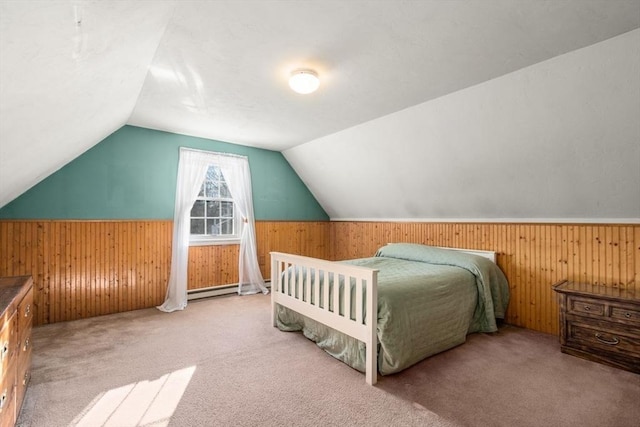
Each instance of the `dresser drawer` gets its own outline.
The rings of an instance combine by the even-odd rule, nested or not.
[[[640,309],[634,306],[630,305],[619,304],[611,305],[610,313],[610,317],[615,320],[625,323],[635,324],[640,326]]]
[[[33,291],[31,288],[26,294],[22,300],[18,305],[17,313],[18,317],[18,331],[24,331],[32,328],[33,310]]]
[[[5,405],[0,412],[0,427],[14,427],[17,415],[16,412],[16,403],[15,399],[12,395],[8,400]]]
[[[9,396],[1,395],[0,399],[5,399],[2,407],[0,410],[0,427],[14,427],[17,416],[16,411],[16,406],[15,393],[13,390]]]
[[[17,369],[16,368],[16,358],[12,357],[10,363],[10,364],[4,377],[0,383],[0,418],[1,420],[0,425],[5,426],[13,426],[16,418],[15,393],[15,385]]]
[[[8,365],[16,353],[18,337],[16,335],[17,328],[16,327],[17,322],[15,312],[12,317],[10,317],[5,325],[0,332],[0,376],[4,377],[8,369]]]
[[[640,333],[624,325],[620,325],[612,323],[594,322],[587,319],[580,319],[567,321],[567,345],[613,353],[617,353],[637,357],[640,365]]]
[[[568,313],[577,314],[584,314],[594,316],[604,317],[606,314],[605,305],[604,301],[572,295],[568,297],[567,305],[568,305],[567,309]]]
[[[23,353],[19,361],[18,365],[16,381],[16,408],[21,408],[27,388],[31,378],[32,350],[30,346],[23,350]]]

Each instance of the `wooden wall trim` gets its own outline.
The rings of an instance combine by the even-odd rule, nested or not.
[[[266,281],[270,278],[270,272],[269,251],[279,251],[326,259],[330,258],[330,223],[314,221],[256,221],[256,235],[259,266]],[[188,289],[199,289],[218,285],[237,284],[238,280],[238,267],[239,245],[199,246],[192,246],[189,251]]]
[[[34,324],[38,325],[158,306],[164,301],[170,266],[173,221],[164,220],[0,220],[0,276],[32,275],[34,280]],[[270,275],[269,252],[275,250],[325,258],[329,257],[329,222],[258,221],[256,227],[260,264],[264,278]],[[238,282],[238,245],[200,246],[190,248],[188,274],[189,290]]]
[[[537,225],[557,225],[561,224],[566,225],[640,225],[640,219],[636,218],[569,218],[565,219],[561,218],[493,218],[489,219],[473,218],[427,218],[389,219],[385,218],[371,219],[332,218],[331,222],[374,223],[432,223],[479,224]]]
[[[543,332],[558,334],[558,328],[556,296],[551,288],[552,284],[564,279],[603,284],[607,286],[634,289],[640,294],[640,225],[530,224],[444,223],[334,222],[332,229],[332,253],[335,259],[345,259],[372,256],[379,247],[390,242],[412,242],[432,245],[496,251],[498,264],[509,280],[511,295],[506,321],[511,324]]]
[[[507,314],[507,323],[557,335],[557,302],[550,285],[563,279],[634,289],[640,294],[640,225],[600,224],[409,223],[400,222],[256,221],[259,263],[264,278],[270,276],[269,251],[280,251],[333,260],[371,257],[379,247],[389,242],[409,242],[497,251],[499,264],[510,282],[511,300]],[[34,279],[35,324],[51,323],[156,306],[164,300],[171,256],[172,221],[146,220],[85,221],[81,220],[0,220],[0,276],[32,275]],[[191,247],[189,270],[189,289],[237,283],[238,245]]]
[[[0,222],[0,275],[7,276],[28,274],[34,277],[34,325],[78,319],[159,305],[164,299],[166,288],[157,284],[166,283],[169,271],[172,223],[168,221],[13,221],[5,220]]]

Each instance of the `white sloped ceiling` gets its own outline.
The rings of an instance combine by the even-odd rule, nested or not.
[[[489,81],[284,151],[284,155],[333,219],[399,219],[545,221],[640,222],[640,29],[546,61]]]
[[[154,55],[172,11],[171,2],[144,2],[150,7],[142,8],[135,2],[3,1],[0,5],[0,207],[5,204],[103,139],[126,123],[135,105]]]
[[[290,1],[283,0],[155,1],[0,1],[0,207],[125,124],[214,139],[285,152],[289,160],[333,217],[426,217],[459,213],[454,193],[438,200],[441,208],[428,210],[407,197],[380,211],[377,196],[365,188],[373,176],[369,156],[370,149],[388,150],[386,144],[359,145],[348,139],[330,137],[381,117],[426,103],[436,108],[441,98],[640,27],[640,0],[567,0],[563,1],[513,0],[336,1],[328,0]],[[328,191],[327,184],[342,186],[314,170],[313,157],[331,156],[339,165],[348,151],[358,149],[349,156],[348,193]],[[288,90],[287,78],[292,69],[314,67],[321,77],[320,91],[302,97]],[[433,179],[422,165],[399,160],[387,177],[384,192],[398,192],[392,183],[407,173],[422,181]],[[446,149],[475,152],[478,139],[459,138]],[[410,137],[401,143],[408,156],[422,152],[423,139]],[[407,125],[402,122],[385,130],[392,139]],[[423,122],[437,119],[439,115],[419,114],[414,119]],[[495,215],[493,210],[478,209],[477,215]],[[572,213],[559,209],[558,216]]]

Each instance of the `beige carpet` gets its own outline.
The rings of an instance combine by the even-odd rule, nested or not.
[[[366,385],[362,374],[331,358],[300,334],[282,332],[270,326],[268,295],[219,297],[190,303],[185,311],[168,314],[150,309],[34,328],[32,379],[18,423],[22,427],[90,426],[356,426],[533,426],[630,427],[640,425],[640,376],[561,354],[556,337],[507,326],[495,335],[478,334],[470,336],[466,344],[433,357],[397,375],[382,377],[374,388]]]

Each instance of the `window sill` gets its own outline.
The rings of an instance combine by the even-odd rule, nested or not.
[[[224,239],[218,238],[216,239],[193,239],[189,241],[189,246],[204,246],[225,245],[233,245],[240,244],[241,238],[228,238]]]

